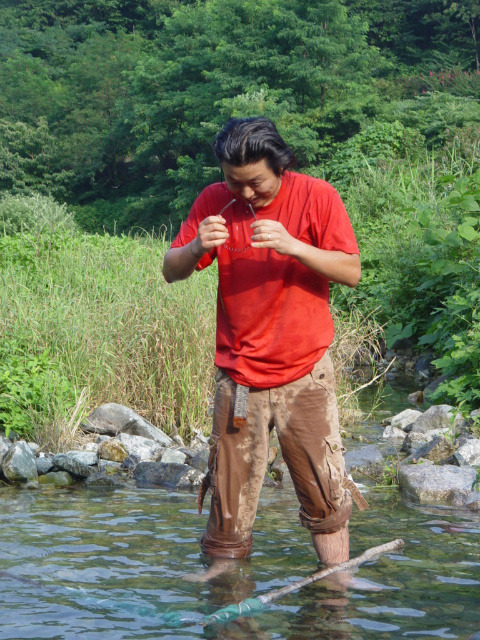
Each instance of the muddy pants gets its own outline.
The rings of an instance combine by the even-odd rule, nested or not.
[[[250,554],[252,544],[252,528],[256,513],[259,496],[267,466],[270,430],[275,425],[284,460],[288,467],[301,508],[299,514],[302,525],[315,533],[333,533],[347,526],[351,512],[351,498],[342,485],[344,474],[343,448],[340,437],[333,368],[328,352],[305,377],[283,386],[270,389],[251,388],[248,401],[247,425],[239,429],[233,427],[233,417],[236,385],[223,370],[218,370],[216,378],[217,385],[207,480],[212,495],[209,520],[200,544],[203,552],[209,556],[228,558],[242,558]]]

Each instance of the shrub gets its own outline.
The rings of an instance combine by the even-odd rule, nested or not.
[[[51,196],[40,195],[36,193],[31,195],[19,195],[5,194],[0,199],[0,233],[11,235],[25,231],[35,234],[47,233],[51,235],[63,231],[71,231],[76,228],[72,214],[68,212],[66,204],[60,204]]]

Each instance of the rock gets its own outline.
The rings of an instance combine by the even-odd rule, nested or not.
[[[480,466],[480,440],[474,438],[466,440],[455,452],[454,456],[456,464],[461,467],[466,466]]]
[[[189,488],[199,485],[204,477],[203,473],[187,465],[182,464],[170,463],[164,464],[160,462],[145,462],[141,461],[136,467],[134,473],[134,477],[139,484],[150,485],[168,486],[172,488]]]
[[[55,467],[60,470],[67,471],[72,475],[77,478],[86,478],[92,473],[92,469],[90,466],[78,461],[71,457],[65,454],[58,454],[54,456],[52,461],[54,466]]]
[[[107,440],[102,442],[99,446],[97,451],[99,459],[122,463],[124,459],[128,457],[129,454],[125,446],[121,441],[116,438],[110,438]]]
[[[36,454],[38,453],[40,449],[40,445],[34,442],[27,442],[27,444],[30,448],[34,454]]]
[[[67,455],[78,462],[90,466],[97,464],[98,457],[96,452],[80,451],[70,451],[66,452],[66,456]]]
[[[402,444],[401,451],[410,454],[414,450],[419,447],[432,441],[436,436],[443,435],[451,431],[449,427],[444,429],[438,429],[434,430],[424,433],[419,433],[411,431],[406,437]]]
[[[471,495],[468,497],[465,505],[470,511],[475,512],[480,512],[480,493],[477,491],[472,491]]]
[[[430,460],[442,464],[450,457],[455,450],[456,447],[454,443],[443,435],[439,435],[434,437],[431,441],[423,445],[412,453],[404,462],[414,459],[418,460],[423,459]]]
[[[167,463],[171,463],[184,464],[186,460],[187,456],[179,450],[171,449],[166,449],[162,455],[161,462],[165,464]]]
[[[432,378],[432,374],[430,366],[433,359],[434,359],[433,354],[428,353],[421,356],[417,361],[415,367],[415,371],[416,375],[419,380],[429,380]]]
[[[196,433],[195,437],[191,440],[190,445],[191,448],[198,450],[209,446],[209,439],[201,433],[197,431],[194,433]]]
[[[179,434],[176,434],[171,437],[173,443],[180,447],[184,447],[185,445],[185,444],[182,438]]]
[[[440,384],[445,381],[449,379],[449,375],[443,374],[445,375],[440,376],[431,382],[425,387],[424,392],[424,397],[427,397],[433,393]]]
[[[122,463],[108,460],[99,459],[98,464],[98,472],[101,472],[109,474],[116,474],[120,473],[123,468],[122,466],[123,462]]]
[[[133,454],[126,457],[123,461],[121,465],[122,469],[130,470],[135,468],[138,463],[140,462],[140,458]]]
[[[93,442],[88,442],[83,446],[83,450],[85,451],[94,452],[96,453],[98,449],[98,444],[97,444]]]
[[[383,431],[382,437],[386,439],[401,440],[403,441],[406,435],[404,431],[389,424]]]
[[[396,359],[396,352],[392,349],[388,349],[385,355],[385,359],[387,362],[391,362],[395,357]]]
[[[0,466],[2,463],[2,461],[5,455],[8,451],[11,445],[11,442],[6,438],[2,436],[0,436]]]
[[[192,467],[201,471],[205,472],[208,466],[209,454],[209,448],[204,448],[199,450],[196,454],[188,460],[188,465]]]
[[[2,469],[3,473],[8,480],[15,482],[23,482],[38,481],[38,476],[34,454],[25,441],[17,441],[11,445],[9,449],[2,459]]]
[[[130,408],[114,403],[109,403],[100,406],[91,413],[84,423],[80,424],[83,431],[97,433],[105,435],[116,436],[120,433],[125,433],[150,439],[163,445],[165,447],[170,446],[174,443],[165,433],[146,420]]]
[[[85,482],[85,486],[89,489],[102,491],[111,490],[122,488],[126,486],[124,482],[117,476],[104,473],[100,472],[95,472],[88,477]]]
[[[461,468],[449,465],[444,466],[428,465],[422,465],[407,465],[399,467],[399,483],[400,489],[421,504],[459,506],[465,506],[472,493],[471,487],[477,472],[471,468]]]
[[[416,405],[420,405],[423,404],[424,400],[424,395],[423,391],[419,390],[417,391],[412,393],[407,396],[408,400],[412,403]]]
[[[281,483],[285,485],[292,484],[290,473],[287,465],[283,459],[280,453],[270,468],[270,476],[275,482]]]
[[[423,415],[421,411],[411,409],[407,409],[391,418],[390,422],[391,426],[405,431],[407,427],[415,422],[419,417]]]
[[[411,356],[413,352],[413,341],[408,338],[400,338],[396,340],[392,346],[392,350],[393,350],[400,355],[404,355]]]
[[[412,432],[423,433],[433,430],[445,428],[456,428],[457,426],[463,419],[460,414],[457,414],[454,422],[452,424],[452,413],[453,407],[449,405],[433,405],[413,422]]]
[[[56,472],[49,472],[40,476],[38,479],[39,484],[45,484],[59,486],[69,486],[74,484],[74,480],[71,474],[65,471],[60,471]]]
[[[35,458],[35,462],[37,470],[38,475],[45,475],[53,469],[53,461],[51,457],[43,457]]]
[[[356,469],[364,469],[373,467],[382,463],[383,459],[382,453],[380,451],[375,445],[367,445],[356,450],[347,452],[345,456],[345,465],[347,473],[349,473]]]
[[[118,440],[124,445],[128,455],[137,455],[141,461],[155,461],[163,454],[164,448],[162,445],[150,439],[139,436],[126,434],[121,432],[118,436]]]

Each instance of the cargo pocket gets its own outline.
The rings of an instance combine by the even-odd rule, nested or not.
[[[219,436],[213,435],[209,438],[210,448],[208,464],[210,487],[210,492],[213,497],[216,497],[217,493],[217,489],[218,451],[218,444]]]
[[[332,434],[325,437],[326,445],[326,459],[329,475],[329,484],[330,496],[332,503],[337,503],[342,500],[344,492],[343,486],[344,468],[344,460],[343,458],[345,450],[343,446],[339,435]]]

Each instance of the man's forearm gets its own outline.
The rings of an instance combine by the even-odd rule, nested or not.
[[[353,287],[357,285],[361,276],[361,265],[359,256],[356,254],[348,254],[341,251],[331,251],[319,249],[296,240],[293,251],[290,255],[306,266],[310,268],[315,272],[331,281]]]
[[[171,248],[167,251],[164,258],[163,267],[163,274],[166,281],[170,283],[188,278],[194,271],[201,257],[194,253],[194,241],[182,247]]]

